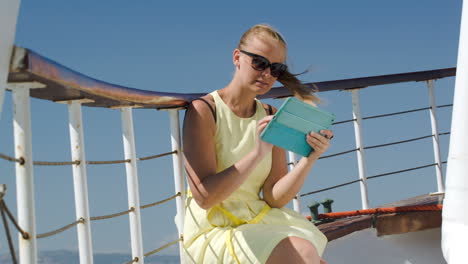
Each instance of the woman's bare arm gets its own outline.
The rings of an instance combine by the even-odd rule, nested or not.
[[[210,208],[224,200],[242,184],[257,165],[265,156],[269,152],[267,148],[258,145],[250,152],[240,160],[228,168],[216,174],[217,164],[215,146],[215,133],[216,125],[209,107],[203,102],[194,100],[187,110],[186,116],[184,121],[183,134],[184,151],[189,185],[193,196],[198,205],[205,209]]]
[[[329,140],[320,134],[315,133],[307,136],[307,142],[316,150],[308,157],[303,157],[296,165],[292,171],[288,172],[286,162],[286,154],[285,150],[275,146],[273,149],[273,160],[271,171],[263,187],[263,192],[264,200],[272,207],[279,208],[283,207],[293,199],[301,189],[308,174],[316,160],[329,148]],[[330,130],[324,130],[321,132],[331,138],[333,134]]]

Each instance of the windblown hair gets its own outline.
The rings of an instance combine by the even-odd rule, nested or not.
[[[278,81],[282,84],[296,97],[304,101],[311,101],[315,103],[320,103],[320,99],[312,93],[317,91],[315,88],[313,89],[305,85],[296,77],[298,75],[292,73],[288,70],[278,77]],[[267,24],[257,24],[252,27],[245,32],[242,36],[240,40],[238,45],[238,49],[242,49],[246,46],[248,41],[253,37],[269,37],[280,42],[287,48],[286,42],[280,33],[275,29],[271,26]]]

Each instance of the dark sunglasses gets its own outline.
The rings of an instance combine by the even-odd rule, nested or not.
[[[267,69],[268,68],[270,68],[270,75],[276,78],[280,77],[287,69],[287,65],[280,63],[270,63],[270,61],[266,58],[260,55],[259,55],[242,50],[239,51],[253,58],[252,59],[252,63],[251,64],[252,68],[258,71],[263,71]]]

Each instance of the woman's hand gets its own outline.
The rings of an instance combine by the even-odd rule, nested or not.
[[[309,156],[308,158],[317,159],[329,148],[330,144],[330,140],[333,136],[333,132],[330,130],[321,130],[320,133],[312,132],[308,134],[307,133],[306,140],[307,142],[314,150]]]
[[[263,156],[267,154],[272,151],[273,145],[269,143],[262,140],[260,136],[261,134],[273,117],[273,115],[269,115],[260,120],[257,125],[257,142],[255,148],[258,154],[259,155]]]

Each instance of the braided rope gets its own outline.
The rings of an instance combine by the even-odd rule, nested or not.
[[[0,153],[0,158],[8,161],[22,163],[20,162],[24,162],[24,160],[18,159],[15,158],[4,154]]]
[[[33,161],[33,165],[44,166],[53,166],[76,165],[80,165],[81,161],[78,160],[74,161]],[[88,161],[85,163],[92,165],[115,164],[126,163],[130,163],[131,161],[129,158],[124,160],[120,160],[100,161]],[[177,154],[177,150],[160,154],[145,157],[138,158],[136,159],[140,161],[144,161],[158,158],[174,154]],[[25,162],[24,158],[17,159],[13,157],[0,153],[0,158],[11,162],[15,162],[19,163],[23,165]]]
[[[134,257],[131,261],[125,262],[125,264],[130,264],[135,263],[139,261],[139,258],[138,257]]]
[[[168,247],[173,245],[183,240],[183,238],[180,238],[176,240],[162,246],[152,251],[145,254],[144,253],[144,257],[147,257],[163,250]],[[125,262],[125,264],[130,264],[135,263],[139,261],[139,259],[138,257],[134,257],[131,261]]]
[[[130,159],[126,159],[124,160],[118,160],[102,161],[87,161],[86,163],[91,165],[95,165],[112,164],[129,163],[132,161]]]
[[[151,156],[138,158],[138,160],[142,161],[158,158],[165,156],[171,155],[173,154],[177,154],[177,150],[173,150],[175,151],[160,154]]]
[[[176,197],[181,196],[181,194],[179,191],[178,193],[166,199],[156,202],[141,206],[139,207],[142,209],[148,208],[154,206],[164,203],[176,198]]]
[[[10,253],[12,261],[13,264],[17,264],[16,254],[15,252],[14,245],[12,240],[10,231],[7,220],[5,214],[5,203],[2,197],[0,197],[0,211],[2,218],[8,243],[10,251]]]
[[[179,242],[183,240],[183,238],[180,238],[176,240],[171,242],[156,249],[152,251],[145,254],[143,255],[146,257],[147,257],[156,253],[166,248]]]
[[[67,230],[79,224],[80,223],[84,223],[85,221],[85,219],[84,218],[80,218],[80,219],[72,223],[58,229],[45,233],[36,235],[36,238],[39,239],[44,238],[58,234]]]
[[[40,239],[52,236],[63,232],[79,224],[85,222],[85,218],[81,218],[76,221],[55,230],[48,232],[36,235],[36,238]],[[4,210],[8,216],[15,226],[17,230],[21,233],[24,239],[29,239],[29,234],[20,228],[20,227],[16,220],[8,209],[6,205],[3,200],[0,200],[0,208],[3,214]],[[124,215],[129,213],[135,211],[134,206],[128,210],[112,214],[100,216],[90,217],[91,221],[108,219]],[[143,209],[161,204],[171,200],[181,195],[180,191],[178,193],[166,199],[149,204],[139,207]]]
[[[90,217],[90,219],[91,221],[100,220],[108,219],[124,215],[129,213],[135,211],[135,209],[136,208],[132,207],[131,208],[125,211],[120,212],[112,214],[100,216]]]
[[[77,161],[58,162],[40,161],[35,161],[34,160],[33,165],[44,166],[55,166],[72,165],[79,165],[80,163],[80,161],[77,160]]]
[[[14,217],[13,216],[8,207],[4,201],[3,199],[1,202],[4,210],[7,214],[7,215],[16,228],[21,234],[24,239],[29,239],[30,237],[29,233],[28,233],[21,228]]]

